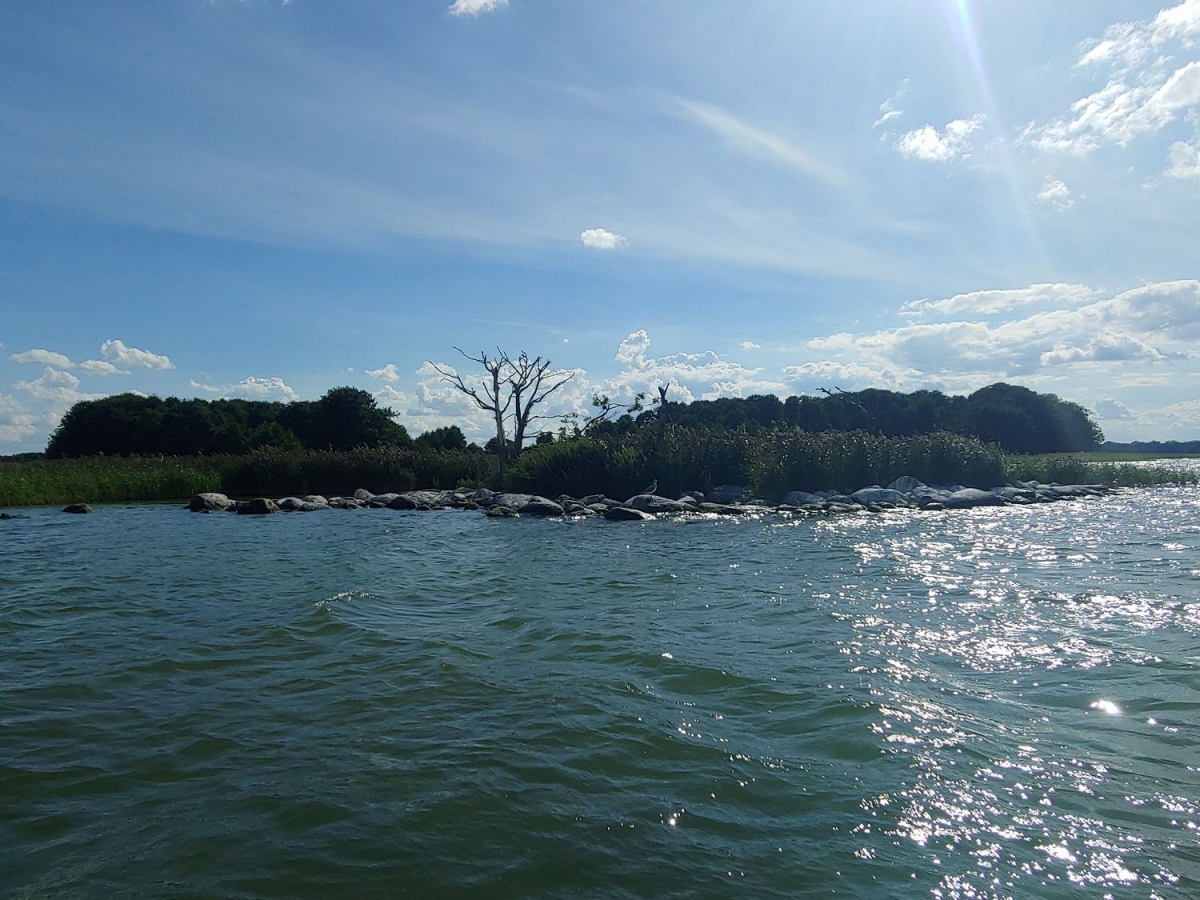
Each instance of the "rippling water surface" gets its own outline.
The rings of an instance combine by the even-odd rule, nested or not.
[[[489,520],[477,513],[364,511],[242,517],[158,507],[102,507],[90,517],[37,509],[0,527],[0,895],[16,897],[165,896],[279,897],[488,896],[1198,897],[1200,885],[1200,489],[1170,488],[1073,503],[953,512],[630,523]]]

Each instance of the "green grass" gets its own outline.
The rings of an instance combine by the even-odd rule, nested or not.
[[[143,458],[90,457],[92,458],[0,463],[0,506],[23,506],[93,502],[151,501],[185,499],[201,491],[221,491],[221,478],[230,461],[227,457]]]
[[[301,495],[311,493],[334,495],[349,494],[361,486],[375,492],[410,490],[415,487],[451,489],[462,484],[483,484],[494,473],[494,459],[478,451],[435,451],[423,448],[379,447],[344,451],[262,450],[243,456],[151,457],[91,457],[72,459],[0,462],[0,507],[109,502],[185,501],[198,492],[213,491],[241,497]]]
[[[1200,469],[1166,469],[1134,464],[1148,460],[1167,458],[1158,455],[1144,454],[1114,454],[1097,452],[1076,454],[1051,454],[1032,456],[1009,456],[1005,458],[1005,470],[1009,481],[1025,481],[1034,480],[1045,483],[1073,484],[1090,483],[1121,487],[1192,484],[1200,483]]]

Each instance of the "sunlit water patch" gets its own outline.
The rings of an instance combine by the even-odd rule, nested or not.
[[[335,512],[254,517],[188,514],[174,508],[106,507],[86,518],[45,510],[4,523],[0,559],[0,883],[11,896],[695,896],[1004,897],[1200,895],[1200,490],[1173,488],[1034,507],[816,518],[703,519],[642,524],[487,519],[474,513]]]

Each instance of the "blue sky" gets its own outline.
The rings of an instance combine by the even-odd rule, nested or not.
[[[183,396],[312,399],[343,383],[370,389],[413,434],[451,422],[483,437],[487,420],[436,376],[431,360],[474,374],[454,349],[538,353],[579,374],[556,396],[555,413],[586,408],[594,390],[622,398],[670,381],[672,399],[874,387],[968,392],[1000,379],[1059,394],[1093,409],[1110,439],[1200,439],[1200,255],[1200,2],[862,0],[857,2],[450,0],[128,0],[122,3],[8,0],[0,6],[0,454],[38,450],[72,402],[124,391]]]

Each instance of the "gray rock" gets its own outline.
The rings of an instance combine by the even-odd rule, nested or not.
[[[310,494],[300,498],[306,503],[308,503],[320,508],[329,508],[331,503],[323,496]]]
[[[297,497],[289,496],[278,499],[276,505],[279,511],[301,511],[305,502]]]
[[[614,521],[651,521],[655,519],[654,515],[626,506],[615,506],[608,509],[604,512],[604,517],[609,520]]]
[[[878,506],[909,507],[914,504],[907,495],[898,490],[888,488],[868,487],[859,490],[850,495],[853,500],[865,506]]]
[[[694,512],[696,508],[694,504],[677,501],[651,494],[640,494],[630,498],[623,506],[654,514]]]
[[[726,484],[717,487],[706,493],[704,501],[719,504],[735,504],[751,496],[750,487]]]
[[[704,493],[692,490],[693,491],[686,491],[680,496],[680,500],[683,501],[691,500],[698,504],[705,502],[707,499]]]
[[[951,493],[943,502],[947,508],[970,508],[982,506],[992,506],[1005,505],[1007,501],[1002,497],[988,491],[972,488],[962,488]]]
[[[62,511],[67,513],[78,514],[89,514],[93,512],[92,507],[86,503],[74,503],[66,506]]]
[[[388,502],[388,507],[397,510],[427,510],[445,507],[448,503],[450,495],[445,492],[426,490],[405,492],[394,495]]]
[[[534,496],[518,509],[521,515],[530,516],[561,516],[564,512],[563,506],[545,497]]]
[[[374,496],[371,492],[363,488],[358,488],[353,493],[353,498],[364,503],[371,500]]]
[[[786,505],[800,507],[823,503],[822,498],[815,494],[809,492],[796,490],[789,492],[783,499],[782,503]]]
[[[497,504],[487,507],[486,516],[492,518],[509,517],[513,517],[517,516],[517,511],[509,507]]]
[[[279,507],[272,499],[259,497],[238,505],[237,510],[239,514],[263,515],[275,513],[279,511]]]
[[[888,485],[888,489],[908,493],[925,486],[924,483],[912,476],[901,476]]]
[[[502,492],[493,494],[489,497],[478,501],[481,506],[502,505],[517,510],[534,499],[534,494]]]
[[[188,506],[188,510],[205,512],[212,511],[223,511],[229,509],[234,503],[225,494],[213,492],[203,492],[194,495]]]
[[[723,504],[707,501],[699,505],[699,510],[705,513],[721,515],[738,515],[742,514],[746,511],[744,507],[731,504]]]

